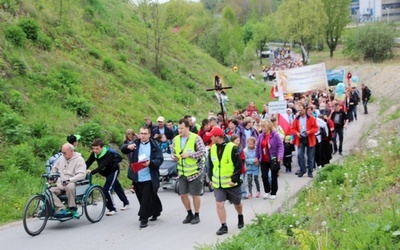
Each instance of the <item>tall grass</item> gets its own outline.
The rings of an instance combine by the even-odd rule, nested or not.
[[[382,140],[377,148],[362,151],[350,156],[343,165],[330,165],[323,168],[319,173],[312,186],[302,191],[298,196],[298,202],[292,210],[279,214],[257,216],[254,223],[248,226],[237,236],[211,247],[203,247],[203,249],[267,249],[271,248],[282,249],[400,249],[400,212],[399,208],[400,200],[400,187],[399,182],[400,171],[398,167],[400,163],[400,141],[397,137],[387,140]]]

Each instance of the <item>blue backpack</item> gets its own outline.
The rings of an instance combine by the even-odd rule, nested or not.
[[[122,161],[122,157],[121,156],[114,148],[108,147],[107,150],[113,154],[114,158],[114,162],[118,164],[119,163]]]

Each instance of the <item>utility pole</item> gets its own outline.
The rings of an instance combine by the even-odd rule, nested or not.
[[[387,23],[389,23],[389,16],[391,7],[387,7],[385,8],[387,11]]]

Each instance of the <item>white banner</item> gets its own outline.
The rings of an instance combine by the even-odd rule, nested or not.
[[[277,113],[282,114],[286,113],[287,107],[287,102],[285,101],[275,101],[273,102],[269,102],[268,107],[268,114],[275,114]]]
[[[278,84],[278,88],[279,92],[288,93],[300,93],[310,91],[310,90],[325,89],[328,87],[328,83],[326,71],[324,62],[320,64],[313,65],[302,67],[294,68],[282,70],[276,72],[276,76]]]

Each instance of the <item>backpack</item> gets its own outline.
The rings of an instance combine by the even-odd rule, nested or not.
[[[365,90],[365,95],[367,95],[363,98],[370,98],[372,93],[370,89],[366,87]]]
[[[114,162],[118,164],[119,163],[122,161],[122,157],[121,156],[114,148],[108,147],[107,150],[108,151],[112,153],[114,157]]]
[[[55,165],[58,159],[61,157],[62,153],[60,152],[57,153],[49,158],[45,165],[46,165],[46,172],[49,173],[51,172],[51,170]]]
[[[321,138],[327,138],[328,136],[324,127],[320,127],[320,132]]]

